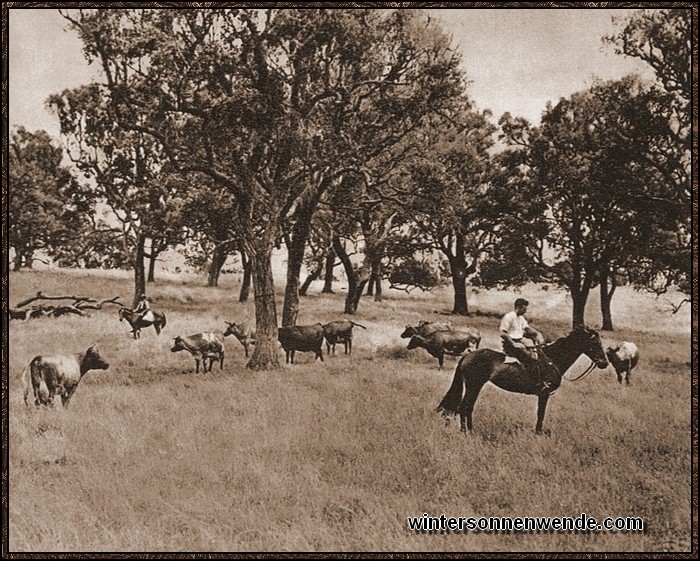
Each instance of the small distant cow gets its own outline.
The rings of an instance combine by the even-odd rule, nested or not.
[[[422,320],[415,326],[407,325],[405,330],[401,335],[402,338],[407,338],[417,336],[427,337],[437,332],[450,332],[458,334],[469,340],[469,347],[474,350],[478,349],[481,341],[481,335],[478,329],[466,326],[462,327],[458,330],[453,329],[451,322],[430,322]]]
[[[411,338],[407,347],[410,350],[420,347],[425,348],[430,355],[438,359],[439,367],[439,371],[443,368],[444,355],[460,356],[465,352],[469,350],[473,342],[473,338],[471,334],[457,331],[436,331],[426,336],[416,335]]]
[[[449,331],[453,329],[452,323],[448,321],[442,322],[432,322],[421,320],[417,326],[407,325],[400,338],[410,338],[416,336],[416,335],[425,336],[429,335],[437,331]]]
[[[294,355],[296,351],[303,352],[315,352],[314,360],[319,357],[323,362],[322,346],[324,338],[324,333],[323,326],[319,323],[306,326],[294,326],[280,327],[278,331],[278,339],[286,353],[286,363],[294,363]]]
[[[625,341],[620,345],[616,347],[607,347],[606,354],[608,359],[615,369],[618,381],[621,385],[623,377],[627,386],[630,382],[631,370],[636,366],[639,360],[639,351],[635,343]]]
[[[36,356],[23,371],[22,376],[25,404],[29,406],[28,399],[30,388],[33,389],[35,406],[43,405],[52,406],[55,394],[61,396],[63,406],[67,408],[71,398],[83,376],[90,370],[105,370],[110,366],[100,355],[94,344],[83,353],[67,355]]]
[[[223,333],[217,331],[215,332],[207,332],[191,335],[186,337],[178,336],[174,338],[174,344],[170,352],[176,352],[184,350],[188,352],[194,357],[196,366],[196,373],[198,373],[200,362],[203,364],[203,372],[212,371],[213,361],[218,360],[220,365],[220,369],[223,369],[225,352],[224,343],[224,337]],[[207,369],[207,358],[209,361]]]
[[[350,320],[338,320],[322,325],[327,348],[328,355],[332,351],[335,355],[335,345],[343,341],[345,348],[345,354],[351,354],[352,347],[353,329],[354,326],[360,327],[366,330],[366,327]]]
[[[256,331],[254,327],[246,323],[236,324],[238,323],[225,322],[228,328],[223,332],[224,337],[234,335],[239,340],[244,347],[245,351],[245,356],[249,357],[249,346],[255,344],[256,336]]]

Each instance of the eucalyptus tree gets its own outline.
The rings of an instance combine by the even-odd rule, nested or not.
[[[181,173],[201,172],[236,196],[236,220],[251,264],[256,308],[257,344],[248,366],[255,369],[277,367],[277,318],[271,263],[272,251],[281,238],[283,220],[293,220],[289,267],[301,262],[309,223],[321,196],[347,169],[364,164],[353,148],[371,140],[381,129],[398,132],[395,123],[410,122],[414,115],[404,110],[414,107],[425,112],[451,93],[450,82],[459,82],[456,58],[445,61],[446,38],[411,12],[364,10],[264,10],[226,8],[201,10],[87,10],[63,12],[83,39],[85,55],[102,66],[116,121],[123,130],[150,135]],[[379,153],[394,140],[390,131],[372,149]],[[293,301],[282,323],[289,324],[296,320]],[[298,273],[292,269],[287,282],[298,282]],[[416,65],[425,70],[416,80]]]

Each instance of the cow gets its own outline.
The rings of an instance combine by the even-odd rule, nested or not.
[[[247,323],[236,324],[238,323],[225,322],[228,328],[224,332],[224,337],[234,335],[241,343],[244,347],[245,351],[245,356],[249,357],[249,345],[255,344],[256,336],[256,329]]]
[[[324,335],[326,342],[327,352],[329,355],[332,351],[335,355],[335,345],[340,342],[344,343],[346,355],[351,354],[352,346],[352,332],[354,326],[360,327],[366,330],[366,327],[350,320],[336,320],[322,326]]]
[[[432,322],[421,320],[417,326],[407,325],[400,338],[410,338],[416,335],[426,336],[436,331],[449,331],[453,329],[452,323],[448,321],[442,322]]]
[[[472,334],[453,330],[451,331],[436,331],[426,336],[414,335],[409,342],[407,348],[410,350],[420,347],[425,348],[430,355],[438,359],[439,367],[440,371],[442,368],[445,354],[456,356],[460,356],[466,351],[470,350],[473,340]]]
[[[199,373],[199,367],[201,361],[203,365],[203,372],[212,371],[213,361],[218,360],[220,365],[220,369],[223,369],[225,352],[224,343],[224,335],[219,331],[194,334],[185,337],[179,336],[175,337],[173,346],[170,352],[176,352],[184,350],[190,353],[195,358],[196,369],[195,373]],[[207,359],[209,359],[208,369],[207,367]]]
[[[625,341],[617,347],[608,347],[606,350],[606,356],[615,369],[618,381],[621,385],[624,378],[626,386],[630,383],[631,370],[636,366],[639,360],[639,351],[635,343]]]
[[[109,363],[101,357],[95,344],[82,353],[64,355],[36,356],[23,371],[22,376],[25,404],[29,406],[28,399],[30,388],[33,389],[35,405],[53,406],[54,395],[60,395],[64,409],[68,407],[70,400],[83,376],[90,370],[105,370],[109,367]]]
[[[319,357],[323,362],[322,346],[324,338],[324,333],[323,326],[319,323],[313,325],[280,327],[278,331],[278,339],[286,353],[286,363],[294,364],[294,355],[296,351],[303,352],[315,352],[314,360]]]
[[[451,322],[430,322],[422,320],[415,326],[407,325],[404,331],[401,335],[402,338],[408,338],[418,336],[426,337],[436,332],[442,331],[445,332],[454,331]],[[457,332],[462,334],[470,339],[470,347],[475,350],[478,349],[481,341],[481,335],[479,330],[472,327],[465,326],[460,328]]]

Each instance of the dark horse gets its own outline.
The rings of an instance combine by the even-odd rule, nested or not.
[[[472,414],[476,400],[484,384],[490,382],[507,391],[538,396],[538,403],[536,433],[540,434],[549,397],[559,388],[563,375],[573,364],[581,354],[585,354],[601,369],[607,367],[608,362],[597,332],[584,326],[578,326],[568,335],[541,348],[540,357],[537,361],[530,361],[529,368],[524,368],[520,363],[505,363],[506,354],[490,349],[482,349],[466,355],[461,359],[456,369],[452,384],[438,407],[444,414],[459,414],[461,431],[472,430]]]
[[[158,335],[166,324],[166,318],[164,314],[151,310],[150,311],[153,315],[154,319],[153,321],[141,319],[138,319],[139,314],[128,308],[124,307],[119,309],[119,321],[126,320],[131,325],[134,339],[140,338],[141,329],[153,325]]]

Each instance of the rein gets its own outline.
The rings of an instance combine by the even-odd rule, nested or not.
[[[583,373],[578,376],[574,378],[568,378],[564,373],[563,377],[568,381],[577,381],[582,379],[592,372],[596,365],[594,361],[591,361],[590,365],[585,369]]]

